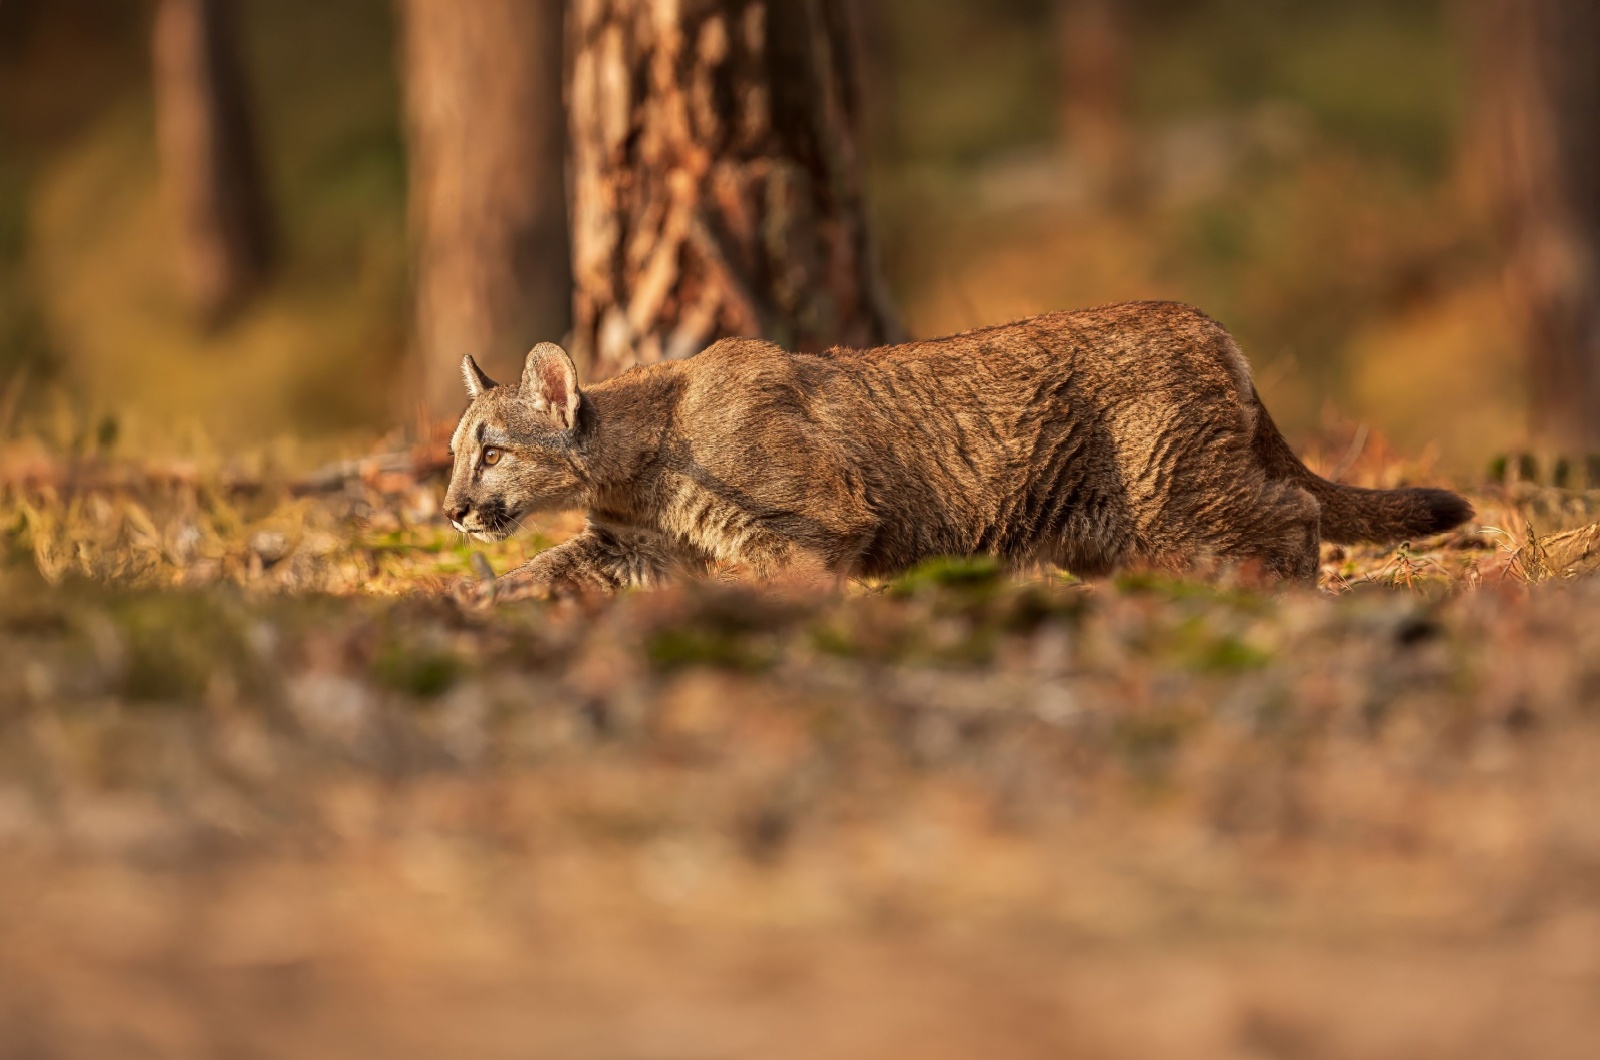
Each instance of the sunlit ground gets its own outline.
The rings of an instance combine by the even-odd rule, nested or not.
[[[1010,577],[981,562],[938,562],[887,585],[761,585],[735,577],[561,605],[487,602],[481,564],[435,513],[439,486],[383,459],[300,478],[221,467],[48,460],[36,452],[9,456],[0,517],[0,851],[0,1041],[17,1056],[1053,1056],[1594,1056],[1600,1028],[1600,588],[1528,545],[1597,518],[1596,495],[1525,487],[1477,491],[1481,527],[1395,549],[1326,550],[1322,589],[1281,592],[1145,575],[1087,584],[1049,573]],[[499,573],[575,528],[556,519],[483,555]],[[1407,466],[1365,455],[1350,476],[1392,482]]]

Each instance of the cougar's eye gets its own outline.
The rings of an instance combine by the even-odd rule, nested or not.
[[[484,450],[482,458],[483,462],[486,466],[492,466],[498,463],[502,455],[500,450],[493,448],[488,448]]]

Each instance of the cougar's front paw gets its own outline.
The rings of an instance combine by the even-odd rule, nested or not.
[[[496,581],[495,599],[553,599],[568,598],[597,592],[610,593],[617,588],[580,557],[564,554],[559,547],[542,553],[527,564],[508,573]]]
[[[483,553],[475,552],[470,555],[471,573],[452,580],[448,586],[449,593],[462,607],[479,608],[489,605],[494,597],[496,579],[492,568]]]
[[[496,601],[528,600],[549,600],[572,594],[563,584],[517,569],[496,580],[493,596]]]

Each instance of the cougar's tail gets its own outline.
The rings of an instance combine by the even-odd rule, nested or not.
[[[1475,511],[1465,498],[1447,490],[1428,488],[1380,490],[1340,485],[1317,476],[1300,462],[1258,399],[1256,403],[1258,415],[1254,447],[1272,477],[1295,479],[1316,497],[1321,507],[1320,533],[1322,540],[1333,543],[1394,542],[1441,533],[1467,522]]]

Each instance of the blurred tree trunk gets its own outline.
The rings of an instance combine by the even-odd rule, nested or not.
[[[516,379],[524,353],[539,341],[562,340],[569,327],[571,294],[564,181],[564,120],[561,102],[563,14],[561,0],[401,0],[408,135],[411,224],[415,256],[415,334],[425,407],[434,417],[453,416],[464,404],[458,364],[470,352],[496,377]]]
[[[1126,36],[1129,0],[1057,0],[1056,28],[1063,95],[1061,109],[1062,134],[1067,150],[1085,166],[1103,192],[1127,175],[1129,147],[1127,125],[1129,71]]]
[[[869,346],[896,338],[897,329],[879,273],[863,195],[858,139],[862,109],[849,0],[704,0],[693,5],[662,0],[572,0],[569,29],[573,57],[569,120],[573,156],[574,352],[602,377],[641,363],[684,357],[725,335],[763,336],[795,349],[815,350],[838,344]]]
[[[855,57],[854,67],[858,86],[858,111],[854,120],[854,134],[862,164],[871,169],[868,160],[878,158],[898,161],[904,152],[903,133],[898,120],[900,91],[897,84],[900,62],[897,46],[899,41],[890,7],[894,0],[849,0],[846,6]]]
[[[1475,160],[1492,198],[1506,243],[1508,286],[1528,359],[1532,432],[1541,443],[1571,454],[1600,452],[1600,4],[1592,0],[1477,0],[1475,11],[1479,102]]]
[[[159,144],[164,184],[179,222],[178,251],[182,281],[190,303],[209,322],[217,322],[240,303],[268,269],[271,256],[271,221],[230,0],[159,0],[153,31],[153,67]]]

